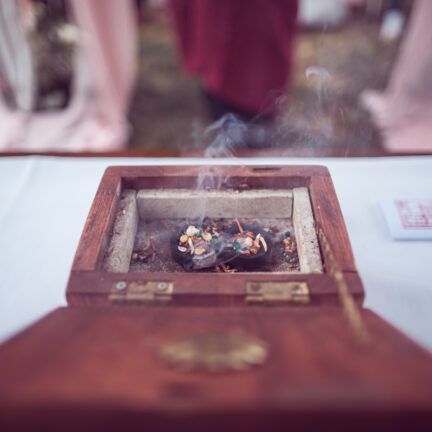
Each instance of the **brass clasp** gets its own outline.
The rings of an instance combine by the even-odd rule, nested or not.
[[[228,332],[222,332],[220,333],[205,333],[188,335],[179,339],[162,343],[161,346],[160,356],[167,365],[186,371],[191,371],[209,373],[222,373],[232,371],[244,371],[263,364],[267,361],[269,347],[264,341],[247,335]]]

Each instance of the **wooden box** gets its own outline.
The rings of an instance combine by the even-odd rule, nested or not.
[[[432,356],[372,312],[362,307],[364,294],[337,199],[327,168],[312,166],[275,167],[199,166],[195,167],[114,167],[107,169],[93,203],[75,257],[67,289],[68,307],[57,310],[0,347],[0,430],[35,428],[58,430],[125,430],[132,427],[156,430],[284,430],[288,429],[313,430],[325,426],[337,430],[407,430],[432,428]],[[274,225],[272,259],[269,264],[234,273],[207,270],[187,272],[170,260],[168,240],[176,223],[203,216]],[[297,244],[298,265],[288,266],[278,259],[279,236],[287,229]],[[134,258],[134,250],[151,237],[151,256],[141,263]]]

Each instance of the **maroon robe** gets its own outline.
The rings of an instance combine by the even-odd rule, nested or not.
[[[206,91],[218,98],[245,111],[266,114],[271,114],[277,111],[276,97],[284,93],[291,69],[293,38],[296,24],[297,0],[171,0],[179,48],[184,68],[189,73],[200,78]]]

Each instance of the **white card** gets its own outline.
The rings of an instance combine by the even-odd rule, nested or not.
[[[409,239],[426,240],[432,240],[432,197],[427,198],[388,198],[380,200],[380,205],[392,237],[399,240]]]

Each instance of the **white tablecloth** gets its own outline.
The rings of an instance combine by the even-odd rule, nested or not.
[[[432,157],[418,157],[363,159],[215,159],[211,160],[191,159],[137,159],[18,157],[0,158],[0,341],[4,340],[57,307],[66,304],[65,289],[74,254],[92,201],[105,168],[110,165],[170,165],[210,163],[223,164],[318,164],[327,166],[331,173],[347,226],[359,271],[366,291],[366,305],[432,351],[432,241],[414,241],[396,242],[391,239],[377,203],[381,198],[391,196],[413,197],[432,196]]]

